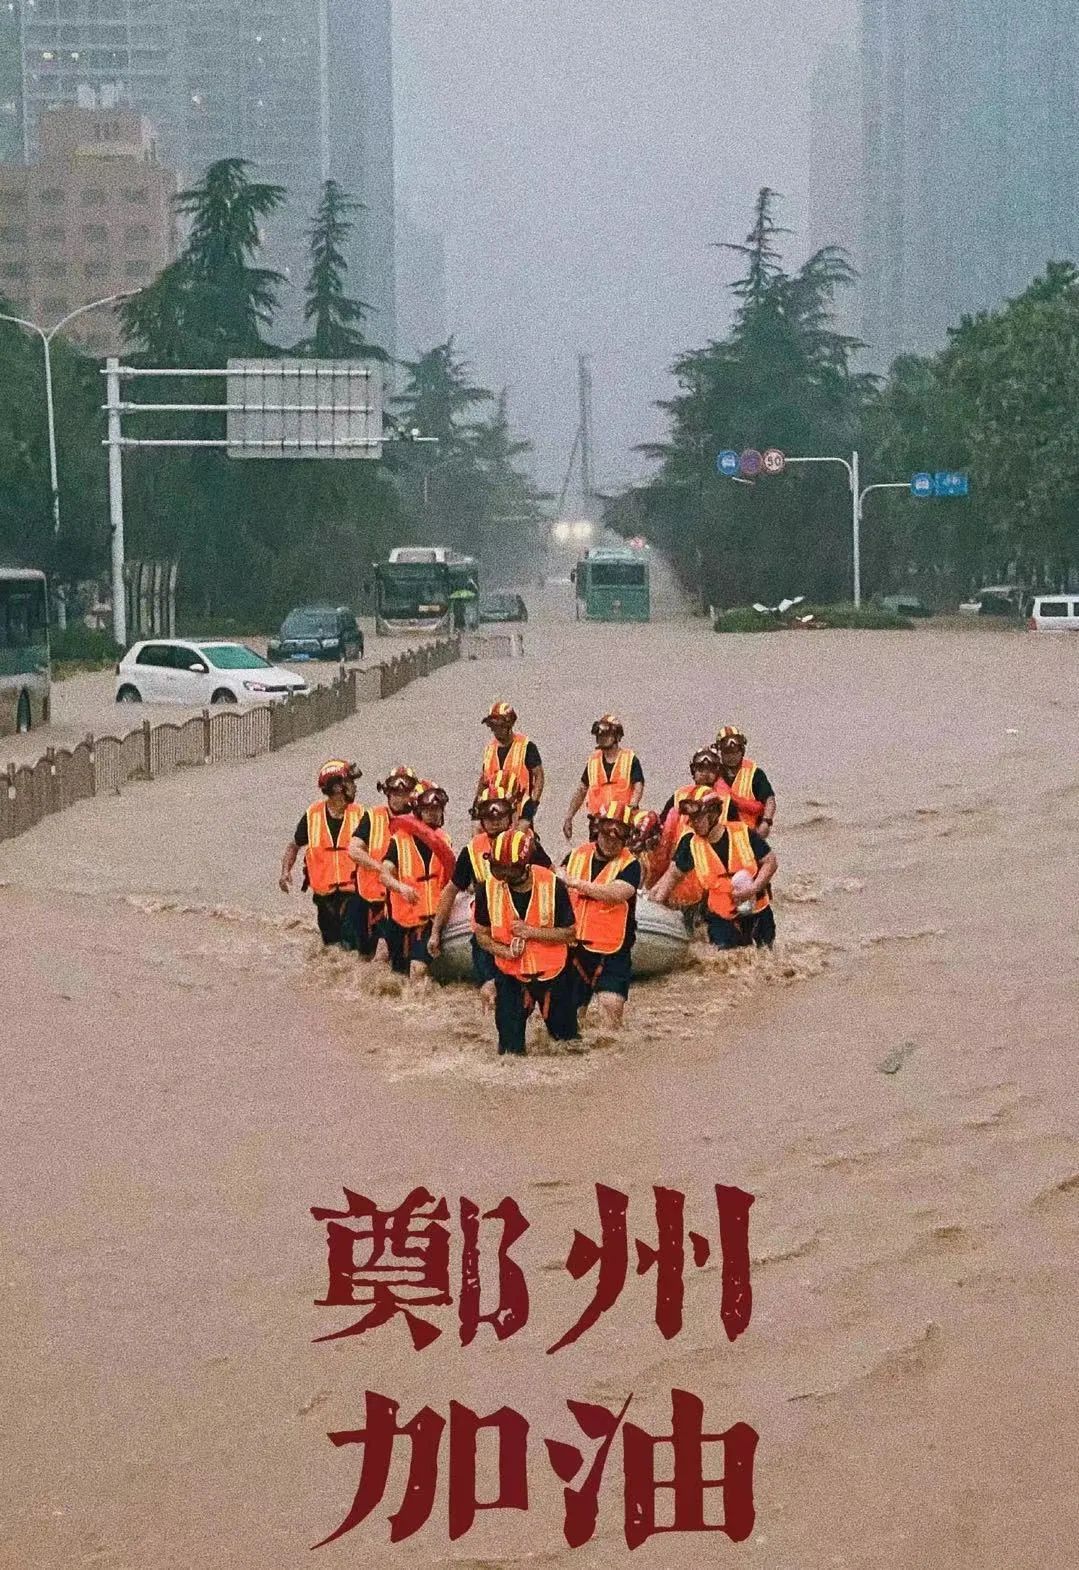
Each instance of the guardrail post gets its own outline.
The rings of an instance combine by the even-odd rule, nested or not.
[[[143,742],[143,762],[145,777],[148,781],[153,779],[153,767],[152,728],[149,720],[144,720],[142,724]]]
[[[94,733],[86,733],[85,741],[88,751],[88,759],[90,771],[91,789],[90,795],[96,798],[97,790],[96,750]]]
[[[212,740],[210,711],[205,707],[202,712],[204,764],[208,765],[212,758]]]

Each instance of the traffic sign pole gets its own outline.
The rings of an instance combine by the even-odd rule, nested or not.
[[[810,464],[838,464],[846,471],[852,499],[852,546],[853,568],[853,595],[855,608],[861,607],[860,524],[861,519],[860,486],[860,453],[855,449],[850,460],[838,456],[786,457],[786,466]]]

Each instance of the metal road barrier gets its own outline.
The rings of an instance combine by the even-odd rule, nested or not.
[[[47,817],[86,799],[120,792],[131,781],[156,779],[181,769],[255,757],[272,752],[349,718],[360,704],[390,697],[413,681],[460,658],[460,639],[453,637],[404,652],[379,665],[340,675],[331,683],[277,702],[241,710],[209,709],[183,723],[143,724],[122,738],[88,736],[72,750],[48,748],[34,765],[9,764],[0,777],[0,842],[20,835]]]

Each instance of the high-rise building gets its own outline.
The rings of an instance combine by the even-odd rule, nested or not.
[[[990,308],[1022,290],[1050,261],[1079,254],[1079,141],[1074,132],[1079,104],[1079,11],[1074,0],[862,0],[862,65],[865,120],[864,333],[882,365],[899,352],[925,352],[943,345],[947,328],[968,312]]]
[[[176,175],[158,162],[150,123],[133,112],[68,106],[45,113],[38,128],[39,155],[31,162],[0,163],[0,290],[29,319],[49,328],[84,305],[141,288],[175,257],[175,228],[171,202],[176,190]],[[117,352],[120,346],[117,319],[108,310],[90,312],[71,323],[70,335],[96,353]]]
[[[863,150],[860,70],[857,54],[852,49],[830,48],[810,78],[809,89],[806,243],[810,254],[830,245],[842,248],[859,274],[861,270],[862,176]],[[838,292],[834,303],[837,327],[854,337],[861,333],[859,284]]]
[[[369,335],[392,351],[394,344],[393,98],[390,0],[95,0],[0,0],[23,5],[20,24],[22,90],[19,116],[27,158],[37,151],[40,114],[56,104],[134,108],[158,128],[163,155],[189,183],[213,160],[235,155],[251,159],[259,178],[285,186],[289,202],[266,228],[266,260],[290,279],[282,298],[287,330],[298,330],[305,272],[305,235],[323,180],[333,177],[362,203],[350,257],[350,288],[372,306]],[[3,35],[0,31],[0,91],[2,86]]]
[[[21,156],[23,135],[22,124],[22,71],[20,0],[0,0],[0,162],[10,162]]]
[[[417,222],[405,208],[398,210],[396,238],[397,256],[397,295],[398,351],[402,359],[412,361],[448,337],[446,286],[445,243],[442,234]]]

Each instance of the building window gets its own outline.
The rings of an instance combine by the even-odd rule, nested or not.
[[[43,244],[54,246],[63,246],[66,238],[64,229],[57,226],[44,226],[40,232],[40,238]]]
[[[40,191],[38,198],[40,205],[48,207],[57,207],[64,204],[64,191],[60,188],[45,188]]]
[[[143,259],[130,259],[125,262],[124,271],[125,277],[131,279],[141,279],[148,278],[152,272],[152,267],[150,261]]]
[[[93,245],[105,245],[108,241],[108,228],[103,225],[84,225],[82,231],[84,240]]]
[[[26,228],[20,225],[6,224],[0,226],[0,242],[11,245],[20,244],[25,244],[27,236]]]
[[[22,191],[7,189],[8,190],[0,189],[0,207],[23,207],[25,204],[25,195]]]
[[[58,319],[68,314],[70,307],[68,301],[62,297],[52,297],[44,300],[43,305],[44,311],[47,316],[54,319]]]
[[[89,279],[99,279],[107,277],[109,273],[109,266],[107,260],[92,260],[86,262],[84,266],[84,274]]]
[[[66,264],[61,260],[46,260],[41,265],[42,274],[46,277],[54,279],[62,279],[66,277]]]
[[[107,192],[99,188],[85,188],[82,193],[82,201],[83,205],[92,206],[106,205],[108,199]]]
[[[132,250],[141,247],[149,247],[151,239],[150,228],[144,225],[136,225],[125,228],[125,245]]]
[[[133,205],[141,205],[146,203],[148,199],[148,188],[144,186],[137,187],[125,187],[123,191],[123,196],[125,201]]]
[[[25,278],[27,274],[27,270],[25,264],[18,262],[6,262],[0,265],[0,276],[10,279],[16,279]]]

